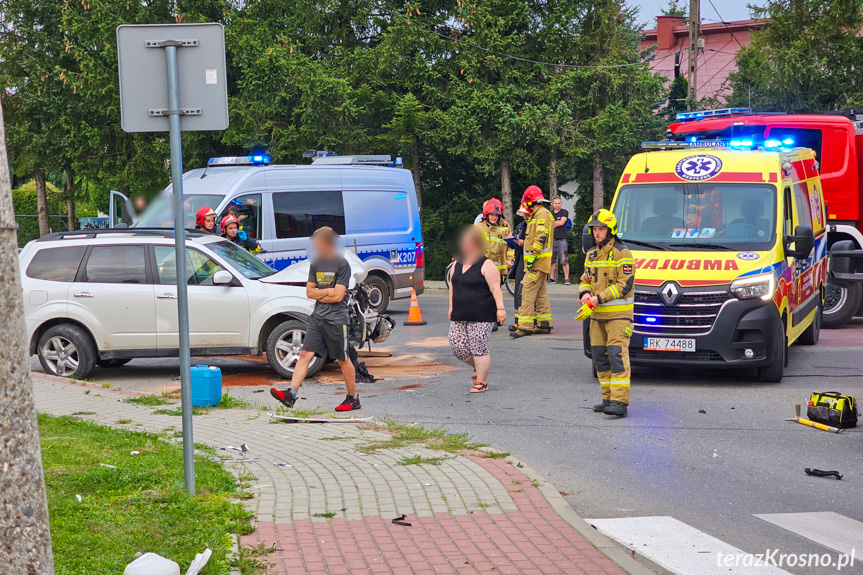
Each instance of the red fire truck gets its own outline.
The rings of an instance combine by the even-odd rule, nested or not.
[[[854,111],[844,111],[821,115],[806,115],[754,112],[747,108],[727,108],[682,113],[677,115],[677,122],[670,125],[666,137],[673,141],[685,141],[709,146],[711,141],[732,141],[740,145],[759,145],[765,142],[776,142],[813,149],[820,164],[820,174],[828,217],[828,245],[830,249],[830,269],[829,282],[825,295],[823,327],[840,327],[857,315],[863,315],[863,116]]]

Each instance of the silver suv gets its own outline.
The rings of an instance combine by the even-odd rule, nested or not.
[[[46,373],[66,377],[87,378],[95,367],[118,367],[137,357],[177,357],[179,345],[174,235],[172,230],[118,229],[49,234],[27,244],[20,252],[19,259],[24,294],[27,334],[31,354],[37,354]],[[267,354],[268,362],[282,377],[289,377],[298,358],[314,302],[305,296],[306,270],[300,263],[277,273],[243,249],[215,235],[189,232],[187,239],[187,263],[191,346],[193,355]],[[356,256],[348,254],[356,283],[365,279],[365,267]],[[310,376],[322,367],[323,361],[317,357],[310,368]]]

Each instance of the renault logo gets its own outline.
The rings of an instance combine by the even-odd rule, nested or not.
[[[680,291],[675,282],[667,282],[660,290],[660,295],[666,306],[674,306],[679,298],[680,294]]]

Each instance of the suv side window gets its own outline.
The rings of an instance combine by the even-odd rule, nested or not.
[[[231,200],[219,219],[217,223],[221,234],[221,219],[229,214],[233,214],[239,219],[243,230],[248,236],[257,240],[261,240],[261,213],[262,195],[258,193],[239,196]]]
[[[319,192],[279,192],[273,194],[273,200],[276,235],[277,239],[310,237],[315,230],[328,225],[337,233],[341,235],[345,235],[345,215],[342,192],[338,191],[321,191]]]
[[[29,278],[61,282],[73,282],[76,276],[87,246],[75,246],[43,249],[37,252],[29,264],[25,273]]]
[[[147,283],[146,270],[146,258],[144,246],[136,245],[117,245],[113,246],[93,246],[86,261],[81,281],[91,283],[122,283],[143,284]]]
[[[223,267],[197,250],[187,248],[186,255],[186,272],[188,276],[187,285],[214,285],[212,279],[215,273],[224,269]],[[163,285],[176,285],[177,278],[175,248],[166,246],[154,246],[154,251],[158,282]]]

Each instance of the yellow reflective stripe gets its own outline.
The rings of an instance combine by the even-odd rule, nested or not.
[[[578,287],[579,291],[590,291],[591,289],[591,285],[589,284],[580,284]]]
[[[609,386],[610,384],[610,380],[605,380],[600,378],[599,381],[602,386]]]
[[[547,319],[552,319],[552,314],[540,314],[536,316],[536,319],[540,320]]]
[[[545,253],[547,252],[543,251],[544,252],[536,256],[536,258],[549,258],[553,255],[552,254],[551,252]]]
[[[494,237],[490,236],[488,238],[489,241],[492,241],[500,243],[506,243],[505,240],[495,236]]]
[[[607,312],[626,311],[630,311],[634,309],[634,304],[628,304],[626,305],[609,306],[601,305],[597,305],[595,312]]]
[[[609,385],[615,387],[630,387],[631,385],[629,380],[617,379],[611,379],[608,384]]]
[[[602,261],[586,262],[585,267],[620,267],[627,264],[634,264],[634,260],[630,259],[623,259],[625,260],[613,261]]]
[[[613,285],[608,287],[609,291],[611,291],[615,299],[619,298],[621,294],[620,295],[619,291],[616,286]]]

